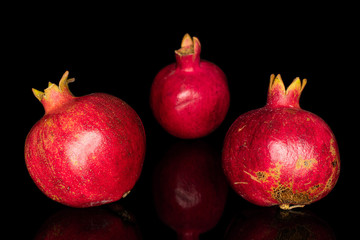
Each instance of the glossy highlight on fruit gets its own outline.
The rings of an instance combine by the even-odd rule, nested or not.
[[[191,38],[189,34],[186,34],[182,41],[180,49],[175,51],[176,62],[165,67],[159,71],[154,80],[151,88],[150,97],[150,104],[154,115],[157,120],[164,129],[171,134],[177,137],[185,139],[199,138],[208,135],[220,125],[226,116],[229,107],[230,97],[226,76],[220,68],[214,64],[205,60],[200,59],[200,54],[201,48],[200,41],[195,37]]]
[[[318,116],[300,108],[299,103],[300,95],[306,83],[306,78],[301,82],[299,78],[295,79],[286,90],[280,75],[271,75],[267,101],[266,106],[246,113],[238,117],[228,131],[224,141],[222,161],[224,171],[233,189],[246,200],[257,205],[264,206],[278,205],[283,209],[290,209],[296,207],[301,207],[319,200],[326,196],[334,187],[338,179],[340,171],[340,156],[335,136],[327,124]]]
[[[133,188],[141,173],[145,152],[146,141],[144,128],[138,115],[129,105],[120,99],[106,93],[95,93],[80,97],[73,96],[68,87],[68,83],[73,82],[75,79],[68,79],[68,72],[65,72],[58,86],[52,83],[43,92],[33,89],[35,95],[43,105],[45,114],[32,128],[28,134],[25,144],[25,157],[26,165],[30,175],[40,190],[46,195],[52,199],[63,204],[74,207],[87,207],[100,205],[118,200],[127,194]]]

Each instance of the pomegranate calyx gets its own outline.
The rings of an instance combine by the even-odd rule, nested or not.
[[[35,96],[43,105],[45,109],[46,114],[56,106],[60,105],[70,99],[74,98],[73,94],[69,91],[68,83],[73,82],[76,80],[73,78],[68,79],[68,75],[69,73],[70,72],[66,71],[59,82],[59,87],[55,84],[50,82],[49,81],[48,86],[43,92],[33,88],[32,91]]]
[[[33,93],[37,99],[41,102],[44,96],[44,92],[42,92],[36,89],[32,88]]]
[[[187,33],[186,33],[182,40],[181,44],[181,48],[177,50],[175,50],[176,56],[176,60],[178,68],[187,71],[192,71],[194,67],[198,66],[200,61],[201,44],[200,43],[199,39],[195,37],[190,38],[192,37]]]
[[[199,54],[200,52],[201,45],[199,39],[196,37],[191,38],[191,36],[187,33],[186,33],[182,40],[181,44],[181,48],[177,50],[175,50],[175,53],[181,56],[183,56],[195,54]]]
[[[294,107],[299,108],[299,100],[301,93],[303,90],[307,82],[307,79],[303,79],[302,83],[300,79],[298,76],[293,81],[288,87],[287,90],[279,73],[276,77],[273,73],[270,77],[270,81],[268,93],[267,105],[273,106],[277,106]]]

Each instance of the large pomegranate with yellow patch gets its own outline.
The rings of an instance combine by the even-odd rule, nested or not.
[[[286,90],[280,75],[271,75],[267,103],[264,107],[250,111],[238,117],[228,131],[224,142],[222,159],[223,169],[233,189],[246,200],[257,205],[264,206],[278,205],[283,209],[289,209],[306,205],[319,200],[328,194],[334,187],[338,179],[340,171],[340,161],[338,147],[333,133],[327,124],[317,115],[301,109],[299,105],[299,99],[306,82],[306,78],[301,82],[299,78],[295,79]]]
[[[75,79],[68,79],[68,72],[66,72],[60,81],[59,86],[49,82],[49,87],[43,92],[33,89],[34,94],[44,106],[45,114],[31,129],[26,139],[25,146],[25,155],[26,165],[31,177],[42,192],[52,199],[66,205],[74,207],[89,207],[116,201],[129,192],[134,186],[140,175],[145,154],[145,132],[141,121],[136,112],[125,102],[111,95],[102,93],[96,93],[80,97],[73,97],[67,85]]]

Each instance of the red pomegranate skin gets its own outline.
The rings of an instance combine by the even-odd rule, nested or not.
[[[26,139],[25,146],[25,155],[26,165],[30,175],[40,190],[46,195],[52,199],[63,204],[74,207],[87,207],[100,205],[118,200],[132,189],[140,175],[145,154],[145,133],[141,120],[133,109],[123,101],[113,96],[102,93],[96,93],[80,97],[73,97],[66,84],[74,79],[67,79],[68,73],[67,71],[60,81],[59,87],[51,83],[44,93],[33,90],[45,108],[45,114],[31,129]]]
[[[165,67],[159,71],[152,84],[150,95],[150,104],[154,115],[157,120],[164,129],[171,134],[179,138],[188,139],[203,137],[209,134],[217,128],[223,121],[228,111],[230,100],[230,96],[226,77],[222,70],[214,64],[205,60],[200,59],[200,54],[201,48],[199,40],[195,37],[191,38],[187,33],[182,40],[181,48],[175,52],[176,62]]]
[[[297,77],[286,90],[280,75],[276,77],[271,75],[267,103],[265,107],[250,111],[238,117],[228,131],[224,141],[222,161],[223,168],[231,186],[242,197],[252,203],[262,206],[278,205],[283,209],[290,209],[296,207],[301,207],[319,200],[328,194],[334,187],[338,179],[340,171],[340,160],[338,147],[334,134],[326,123],[317,115],[301,109],[299,105],[299,97],[306,83],[306,79],[301,82]]]
[[[125,216],[120,216],[110,210],[99,207],[80,209],[70,208],[65,208],[55,213],[46,220],[37,233],[34,239],[37,240],[68,240],[72,239],[81,240],[87,240],[91,239],[98,240],[111,240],[115,239],[138,240],[142,239],[140,230],[133,216],[125,210],[124,211]]]
[[[228,187],[225,177],[221,169],[221,155],[216,153],[206,142],[197,140],[196,142],[185,142],[181,141],[172,145],[164,157],[158,164],[155,169],[153,177],[153,195],[155,208],[158,215],[163,222],[177,233],[177,239],[189,240],[192,239],[199,239],[199,235],[212,229],[217,223],[222,215],[225,205],[227,197]]]

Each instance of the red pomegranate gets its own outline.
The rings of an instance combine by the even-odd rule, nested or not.
[[[206,143],[202,142],[179,142],[172,146],[162,160],[155,168],[153,182],[153,194],[155,207],[158,215],[163,222],[177,232],[178,238],[184,240],[199,239],[199,235],[212,229],[217,223],[222,215],[225,206],[228,189],[228,186],[224,175],[221,169],[221,159],[220,154],[217,155]]]
[[[165,67],[156,75],[151,88],[150,103],[154,116],[163,128],[171,134],[177,137],[187,139],[203,137],[209,134],[217,128],[224,119],[229,108],[230,96],[226,77],[222,70],[214,64],[204,60],[200,59],[200,54],[201,48],[199,40],[195,37],[191,38],[189,34],[186,34],[183,39],[179,50],[175,51],[176,62]]]
[[[235,217],[228,228],[224,240],[277,240],[281,239],[286,240],[298,239],[305,240],[332,240],[336,239],[334,232],[326,222],[311,212],[307,211],[295,212],[297,211],[284,211],[272,208],[263,208],[259,209],[252,209]]]
[[[34,94],[44,106],[45,114],[31,129],[26,139],[25,146],[25,158],[27,168],[32,178],[41,191],[52,199],[66,205],[74,207],[89,207],[116,201],[127,194],[133,187],[140,175],[145,154],[145,133],[141,120],[133,109],[123,101],[113,96],[102,93],[96,93],[80,97],[73,97],[67,85],[75,79],[68,79],[67,71],[60,80],[59,86],[49,82],[49,87],[43,92],[33,89]]]
[[[224,171],[233,189],[245,199],[252,203],[262,206],[280,205],[281,209],[289,209],[306,205],[319,200],[328,194],[334,187],[339,176],[340,168],[340,161],[338,147],[333,133],[326,123],[317,115],[301,109],[299,105],[300,95],[306,83],[306,78],[302,82],[297,77],[286,90],[280,75],[271,75],[267,101],[266,106],[246,113],[238,117],[228,131],[224,141],[222,161]]]
[[[142,239],[139,227],[135,220],[134,216],[126,210],[122,210],[122,213],[118,213],[111,210],[100,207],[96,207],[94,208],[79,209],[69,208],[63,209],[50,216],[41,227],[34,238],[36,240],[68,240],[72,239],[81,240],[87,240],[91,239],[98,240],[111,240],[115,239],[138,240]],[[117,206],[118,209],[121,206]]]

